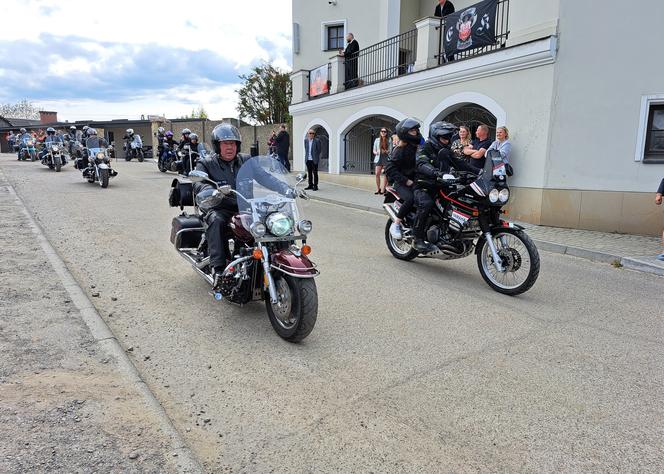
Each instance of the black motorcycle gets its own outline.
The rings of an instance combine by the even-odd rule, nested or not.
[[[402,239],[396,239],[389,230],[403,202],[396,191],[389,187],[383,206],[390,217],[385,228],[385,237],[388,248],[395,258],[408,261],[418,257],[427,257],[447,260],[463,258],[475,252],[480,273],[489,286],[496,291],[508,295],[518,295],[530,289],[539,277],[540,261],[536,246],[521,226],[502,220],[502,207],[508,203],[511,194],[506,180],[511,174],[511,166],[505,161],[497,150],[490,150],[487,154],[485,166],[479,175],[468,173],[447,174],[437,179],[437,189],[435,203],[426,226],[426,240],[435,245],[436,249],[426,254],[420,254],[413,247],[414,237],[409,226],[416,219],[414,210],[406,219]]]
[[[159,171],[163,172],[170,171],[177,171],[177,168],[175,168],[175,164],[177,160],[177,156],[176,147],[168,144],[165,140],[162,145],[163,150],[157,160],[157,164]]]

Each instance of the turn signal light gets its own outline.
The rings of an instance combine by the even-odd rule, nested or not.
[[[255,260],[262,260],[263,256],[263,254],[262,250],[258,249],[254,249],[252,255]]]
[[[306,245],[303,245],[301,249],[301,253],[306,256],[310,254],[312,250],[310,246],[305,244]]]

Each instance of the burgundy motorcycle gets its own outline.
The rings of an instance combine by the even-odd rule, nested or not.
[[[279,336],[290,342],[300,342],[312,332],[317,318],[318,300],[315,278],[320,273],[308,257],[311,251],[306,239],[312,228],[312,222],[302,218],[297,199],[308,199],[305,192],[297,188],[307,176],[298,174],[296,183],[283,165],[273,158],[258,155],[244,163],[240,169],[235,190],[228,185],[221,185],[209,179],[206,173],[195,170],[189,173],[189,180],[177,179],[173,181],[170,202],[172,206],[194,206],[194,214],[183,213],[173,219],[170,239],[178,252],[212,288],[213,278],[205,232],[205,214],[219,205],[224,198],[232,193],[236,195],[239,211],[232,219],[229,226],[226,255],[232,256],[223,272],[221,285],[211,291],[216,300],[242,305],[263,299],[272,326]],[[193,182],[205,182],[213,187],[193,196]]]

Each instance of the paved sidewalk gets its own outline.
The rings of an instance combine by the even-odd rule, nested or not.
[[[654,258],[662,251],[660,238],[651,237],[551,227],[520,223],[526,227],[528,233],[541,250],[555,252],[607,263],[618,262],[626,268],[647,272],[664,276],[664,263]],[[310,191],[309,195],[316,200],[381,214],[385,214],[382,207],[383,197],[362,189],[325,182],[321,182],[319,191]]]
[[[145,385],[83,291],[75,282],[27,212],[0,170],[0,286],[3,290],[0,294],[0,473],[45,472],[197,472],[199,466],[193,461]],[[90,294],[97,299],[100,295],[93,287]]]

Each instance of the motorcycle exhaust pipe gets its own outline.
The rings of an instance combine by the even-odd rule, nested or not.
[[[393,208],[390,204],[383,204],[383,207],[393,222],[397,220],[397,216],[396,213]]]

